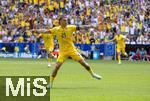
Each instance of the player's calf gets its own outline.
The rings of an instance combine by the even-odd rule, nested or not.
[[[62,64],[63,63],[57,62],[55,67],[53,71],[52,72],[52,76],[55,77],[56,77],[57,73],[60,68]]]
[[[93,72],[93,71],[89,64],[83,60],[80,60],[79,63],[90,73],[92,77],[98,79],[99,80],[103,78],[99,75]]]

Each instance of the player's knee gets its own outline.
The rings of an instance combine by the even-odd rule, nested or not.
[[[119,52],[117,52],[117,55],[121,55],[121,53]]]

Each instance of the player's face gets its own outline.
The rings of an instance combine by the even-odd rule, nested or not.
[[[67,25],[67,19],[65,18],[63,18],[60,22],[61,27],[66,27]]]

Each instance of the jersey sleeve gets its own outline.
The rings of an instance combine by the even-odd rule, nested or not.
[[[125,39],[126,37],[127,36],[121,35],[122,39]]]
[[[117,38],[116,34],[113,40],[115,40],[115,42]]]
[[[54,35],[57,33],[57,27],[53,27],[55,28],[50,29],[50,33]]]
[[[75,32],[77,28],[75,25],[70,25],[69,27],[73,33],[74,32]]]

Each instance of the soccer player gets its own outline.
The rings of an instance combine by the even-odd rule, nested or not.
[[[43,33],[39,34],[39,37],[42,37],[44,41],[44,46],[46,50],[48,58],[48,67],[51,67],[52,56],[52,52],[54,48],[53,35],[51,34],[46,34]]]
[[[95,26],[89,25],[79,26],[71,25],[67,25],[67,19],[63,17],[62,16],[59,20],[60,26],[56,27],[53,28],[48,30],[42,29],[36,30],[38,31],[48,33],[46,32],[51,32],[51,34],[55,34],[58,40],[59,46],[59,56],[57,60],[56,65],[53,71],[52,72],[50,80],[50,84],[48,88],[52,88],[53,82],[56,77],[57,73],[62,65],[68,57],[70,57],[74,60],[79,62],[91,75],[92,77],[98,79],[99,81],[102,77],[93,72],[93,71],[90,65],[86,62],[85,61],[82,57],[77,51],[75,45],[74,47],[73,38],[73,32],[75,32],[75,31],[80,29],[81,28],[90,28]]]
[[[117,52],[118,64],[121,64],[121,53],[125,56],[127,56],[127,54],[125,50],[126,44],[125,45],[125,40],[129,40],[126,38],[125,37],[125,36],[119,33],[121,32],[118,31],[115,36],[114,39],[107,41],[110,42],[115,41],[117,44],[116,50]]]

